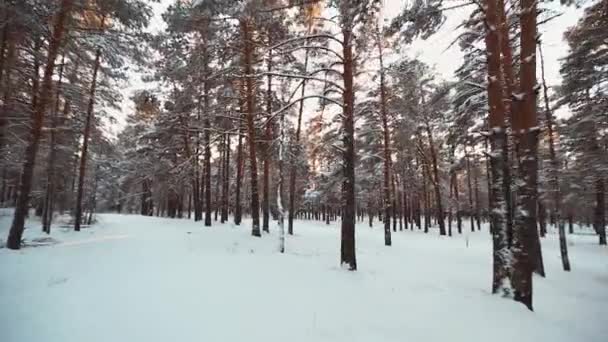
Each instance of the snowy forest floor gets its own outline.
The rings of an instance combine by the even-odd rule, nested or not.
[[[288,236],[285,255],[279,254],[276,222],[272,222],[271,233],[257,239],[250,235],[250,221],[245,220],[239,228],[230,223],[205,228],[201,222],[130,215],[102,214],[95,225],[80,232],[55,226],[49,241],[42,238],[39,221],[28,221],[25,237],[30,246],[17,251],[0,248],[0,339],[5,342],[212,341],[316,341],[493,341],[552,341],[605,341],[608,334],[608,248],[597,246],[597,237],[588,232],[568,236],[573,271],[569,274],[561,270],[557,237],[553,230],[542,242],[547,278],[535,277],[534,292],[535,312],[529,312],[524,306],[490,293],[491,273],[491,240],[486,226],[482,231],[440,238],[434,228],[428,235],[417,230],[393,233],[393,247],[385,247],[379,222],[371,229],[364,222],[357,225],[357,244],[358,272],[348,272],[339,267],[339,225],[310,221],[295,221],[296,236]],[[5,240],[11,221],[10,212],[4,210],[0,215],[0,235]]]

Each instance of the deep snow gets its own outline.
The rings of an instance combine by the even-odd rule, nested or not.
[[[359,270],[352,273],[339,268],[339,224],[327,226],[321,222],[295,221],[296,236],[287,237],[286,254],[278,253],[278,232],[274,221],[270,233],[258,238],[251,237],[249,221],[245,220],[241,227],[216,223],[210,228],[189,220],[144,217],[133,215],[103,214],[94,226],[78,233],[55,226],[51,236],[58,243],[15,251],[0,249],[0,341],[10,342],[231,341],[265,342],[318,341],[473,341],[512,342],[605,341],[608,334],[608,248],[597,246],[597,236],[577,234],[568,237],[573,272],[561,271],[558,245],[555,233],[542,240],[547,279],[535,278],[534,313],[515,302],[490,294],[491,270],[491,241],[487,230],[440,238],[435,232],[408,231],[393,233],[393,247],[383,247],[383,232],[378,222],[372,230],[363,223],[357,225],[357,254]],[[39,222],[27,221],[26,240],[41,236]],[[0,238],[5,240],[11,217],[5,211],[0,218]]]

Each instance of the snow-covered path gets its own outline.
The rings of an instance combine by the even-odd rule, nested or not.
[[[204,227],[201,222],[111,214],[99,215],[99,223],[79,233],[57,227],[52,234],[57,244],[13,251],[0,248],[0,334],[2,342],[16,342],[225,341],[269,342],[274,341],[485,341],[553,341],[605,341],[608,334],[608,249],[596,245],[596,237],[591,235],[572,235],[570,249],[573,273],[561,272],[557,242],[553,234],[542,241],[548,278],[535,278],[535,313],[529,312],[522,306],[489,293],[491,277],[491,243],[487,230],[449,238],[413,231],[395,232],[392,247],[383,246],[383,234],[378,223],[373,230],[362,223],[357,227],[358,272],[350,272],[339,269],[339,232],[337,224],[329,226],[315,222],[297,221],[295,237],[287,237],[287,254],[278,254],[276,224],[261,238],[251,238],[248,220],[239,228],[229,224]],[[11,218],[3,215],[0,219],[0,234],[4,240]],[[39,224],[31,223],[25,238],[38,236]]]

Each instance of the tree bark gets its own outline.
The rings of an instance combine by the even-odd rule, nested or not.
[[[56,88],[55,104],[52,114],[50,126],[49,156],[47,163],[47,178],[42,221],[43,225],[43,231],[50,235],[53,213],[52,206],[54,194],[55,180],[55,164],[54,166],[56,155],[56,138],[57,116],[59,112],[59,107],[61,88],[61,84],[63,80],[63,75],[65,60],[65,56],[64,54],[59,70],[59,79]],[[64,117],[66,117],[69,109],[69,104],[67,100],[64,105]]]
[[[236,175],[235,204],[235,208],[234,221],[235,225],[240,225],[242,217],[241,196],[242,181],[243,175],[242,176],[243,160],[243,151],[242,140],[244,132],[242,124],[242,114],[240,114],[238,122],[239,122],[237,153],[236,168]],[[242,113],[245,106],[241,103],[239,107],[239,112]]]
[[[343,153],[343,170],[342,199],[341,246],[341,265],[352,271],[357,270],[355,243],[355,162],[354,135],[354,61],[352,49],[352,37],[353,18],[345,0],[341,4],[343,42],[342,40],[343,56],[343,79],[344,83],[343,102],[343,136],[342,136],[344,152]]]
[[[384,222],[384,238],[386,246],[391,246],[391,240],[390,221],[393,210],[391,195],[391,181],[392,159],[390,149],[390,134],[388,122],[388,115],[386,94],[385,81],[385,75],[383,63],[383,59],[382,38],[378,27],[376,27],[377,31],[376,43],[379,55],[380,71],[380,110],[382,122],[383,136],[383,200]]]
[[[595,189],[596,205],[594,209],[594,227],[599,237],[599,245],[607,245],[606,234],[605,204],[605,186],[602,173],[595,176],[598,178],[595,181]]]
[[[491,175],[491,186],[489,190],[489,212],[490,216],[493,242],[493,273],[492,292],[504,295],[511,295],[510,273],[511,267],[511,253],[506,222],[506,216],[508,216],[507,201],[505,197],[505,184],[510,182],[505,173],[507,160],[506,147],[507,143],[505,125],[505,107],[503,101],[501,74],[501,44],[500,34],[497,29],[499,21],[497,13],[504,10],[501,0],[486,0],[485,23],[486,30],[485,39],[487,55],[488,83],[487,87],[489,108],[489,123],[490,151],[489,156]],[[509,49],[507,40],[507,49]]]
[[[430,151],[433,170],[433,177],[432,181],[435,192],[436,202],[436,216],[439,226],[440,235],[446,235],[445,223],[444,216],[442,200],[441,195],[439,174],[438,167],[437,156],[434,144],[434,141],[431,129],[427,119],[425,122],[426,125],[426,129],[429,141],[429,149]]]
[[[254,117],[255,115],[254,100],[254,86],[252,76],[252,51],[249,19],[244,17],[240,22],[244,42],[243,51],[244,73],[246,78],[245,81],[245,90],[246,96],[245,100],[247,108],[247,115],[246,113],[248,136],[248,143],[250,158],[251,205],[252,225],[252,236],[261,237],[259,222],[259,204],[258,183],[257,164]]]
[[[267,70],[269,74],[267,78],[266,109],[268,117],[268,121],[266,122],[265,133],[265,146],[263,166],[263,201],[262,205],[263,217],[262,230],[269,233],[269,218],[270,214],[269,201],[269,193],[270,161],[272,154],[271,152],[272,138],[272,77],[270,74],[272,71],[272,50],[269,50],[268,57]],[[269,38],[269,46],[272,44]]]
[[[536,15],[536,0],[521,0],[520,5],[520,23],[521,27],[520,44],[520,93],[523,97],[521,103],[518,104],[518,111],[512,117],[512,126],[516,140],[516,149],[519,162],[517,178],[514,183],[517,190],[517,204],[513,224],[513,266],[512,281],[514,289],[514,299],[524,304],[529,310],[533,310],[532,292],[532,272],[539,268],[537,255],[540,255],[540,244],[538,240],[538,232],[536,227],[537,183],[537,137],[536,94],[535,90],[536,82]]]
[[[297,168],[297,157],[300,153],[293,152],[295,156],[292,156],[291,165],[289,184],[289,197],[288,220],[288,234],[293,236],[293,222],[296,209],[295,206],[296,186]],[[294,145],[296,149],[298,149],[300,140],[301,130],[301,124],[304,107],[304,100],[301,100],[299,104],[297,124],[296,127],[295,141]],[[309,49],[305,49],[304,64],[303,72],[307,74],[309,58]],[[301,97],[303,98],[305,95],[306,80],[302,80],[302,84]]]
[[[539,41],[539,53],[541,64],[541,78],[543,86],[543,92],[545,115],[549,145],[550,163],[550,171],[549,179],[550,187],[553,193],[553,204],[551,216],[558,228],[558,232],[560,245],[560,254],[563,268],[566,272],[571,270],[568,254],[567,244],[565,230],[565,223],[562,215],[561,200],[561,195],[559,179],[559,163],[555,148],[553,122],[553,114],[550,109],[548,94],[548,89],[545,78],[544,63],[544,59],[542,49],[542,45]]]
[[[24,228],[25,217],[27,213],[33,174],[45,111],[50,98],[52,79],[55,63],[62,40],[65,29],[65,22],[71,10],[73,4],[73,0],[62,0],[53,26],[53,30],[49,44],[48,56],[45,68],[40,95],[40,99],[33,114],[29,140],[25,152],[25,159],[20,179],[20,189],[17,201],[13,220],[6,243],[7,248],[14,249],[19,249]]]
[[[83,145],[80,158],[78,185],[77,190],[76,205],[74,231],[80,231],[82,212],[82,200],[84,189],[84,182],[86,171],[86,163],[88,152],[89,139],[94,113],[93,115],[94,108],[96,87],[97,81],[97,76],[100,64],[101,54],[101,50],[99,47],[96,52],[93,70],[93,74],[89,92],[89,100],[87,109],[83,139]],[[103,19],[102,21],[102,27],[103,25]]]

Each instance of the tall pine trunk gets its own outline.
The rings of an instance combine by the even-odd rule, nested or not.
[[[263,215],[262,230],[269,233],[269,219],[270,215],[269,198],[269,192],[270,162],[272,155],[271,151],[272,141],[272,129],[273,131],[272,122],[272,77],[270,74],[272,71],[272,50],[269,50],[268,56],[267,69],[269,74],[267,77],[266,109],[268,117],[265,129],[265,147],[263,165],[263,201],[262,205]],[[269,38],[269,46],[272,44]]]
[[[243,57],[245,80],[246,121],[247,125],[250,166],[251,198],[252,231],[252,235],[259,237],[261,236],[259,221],[259,205],[258,182],[255,130],[255,108],[254,89],[252,61],[253,54],[249,19],[244,17],[240,22],[244,42],[243,51]]]
[[[392,160],[390,148],[390,134],[388,120],[388,115],[386,94],[385,81],[385,73],[383,63],[383,58],[382,39],[378,26],[377,31],[376,43],[379,55],[380,71],[380,107],[382,123],[383,137],[383,204],[384,218],[384,241],[386,246],[391,246],[391,240],[390,221],[393,210],[391,195],[391,182]]]
[[[32,117],[32,124],[30,128],[29,137],[25,152],[25,159],[20,178],[20,187],[13,220],[6,243],[7,248],[14,249],[19,249],[24,228],[25,218],[28,210],[29,198],[32,185],[32,180],[44,117],[45,112],[50,99],[52,84],[52,79],[55,63],[65,30],[65,22],[71,11],[74,0],[62,0],[56,17],[53,25],[53,29],[49,44],[48,56],[44,72],[42,85],[40,93],[40,97]]]
[[[341,265],[342,265],[353,271],[357,269],[355,243],[355,164],[354,131],[354,66],[355,62],[353,57],[352,46],[353,35],[352,30],[353,25],[351,15],[345,0],[341,5],[341,13],[343,17],[342,29],[343,39],[342,43],[343,53],[343,79],[344,83],[343,102],[343,134],[342,138],[344,151],[343,158],[342,210],[341,235]]]
[[[505,124],[505,109],[503,101],[503,91],[501,79],[501,55],[500,34],[497,30],[499,19],[496,14],[503,10],[501,0],[485,0],[486,9],[485,24],[486,29],[485,40],[487,55],[488,83],[487,87],[489,108],[489,129],[490,151],[489,156],[491,176],[491,186],[489,190],[489,203],[490,225],[492,230],[493,246],[493,273],[492,292],[504,295],[511,295],[510,275],[511,265],[511,252],[509,244],[508,229],[506,222],[506,217],[508,213],[504,186],[508,181],[505,174],[507,159],[506,147],[507,143]]]
[[[539,267],[537,257],[540,252],[540,244],[538,240],[538,232],[536,228],[537,182],[537,138],[536,94],[535,90],[536,82],[536,36],[537,32],[536,21],[536,0],[521,0],[520,5],[520,23],[521,27],[520,42],[520,93],[523,99],[517,104],[518,110],[512,114],[512,127],[515,135],[517,156],[519,161],[517,171],[516,179],[514,183],[517,191],[516,209],[514,214],[513,227],[513,265],[512,282],[514,289],[514,299],[524,304],[528,309],[533,310],[532,272]]]

